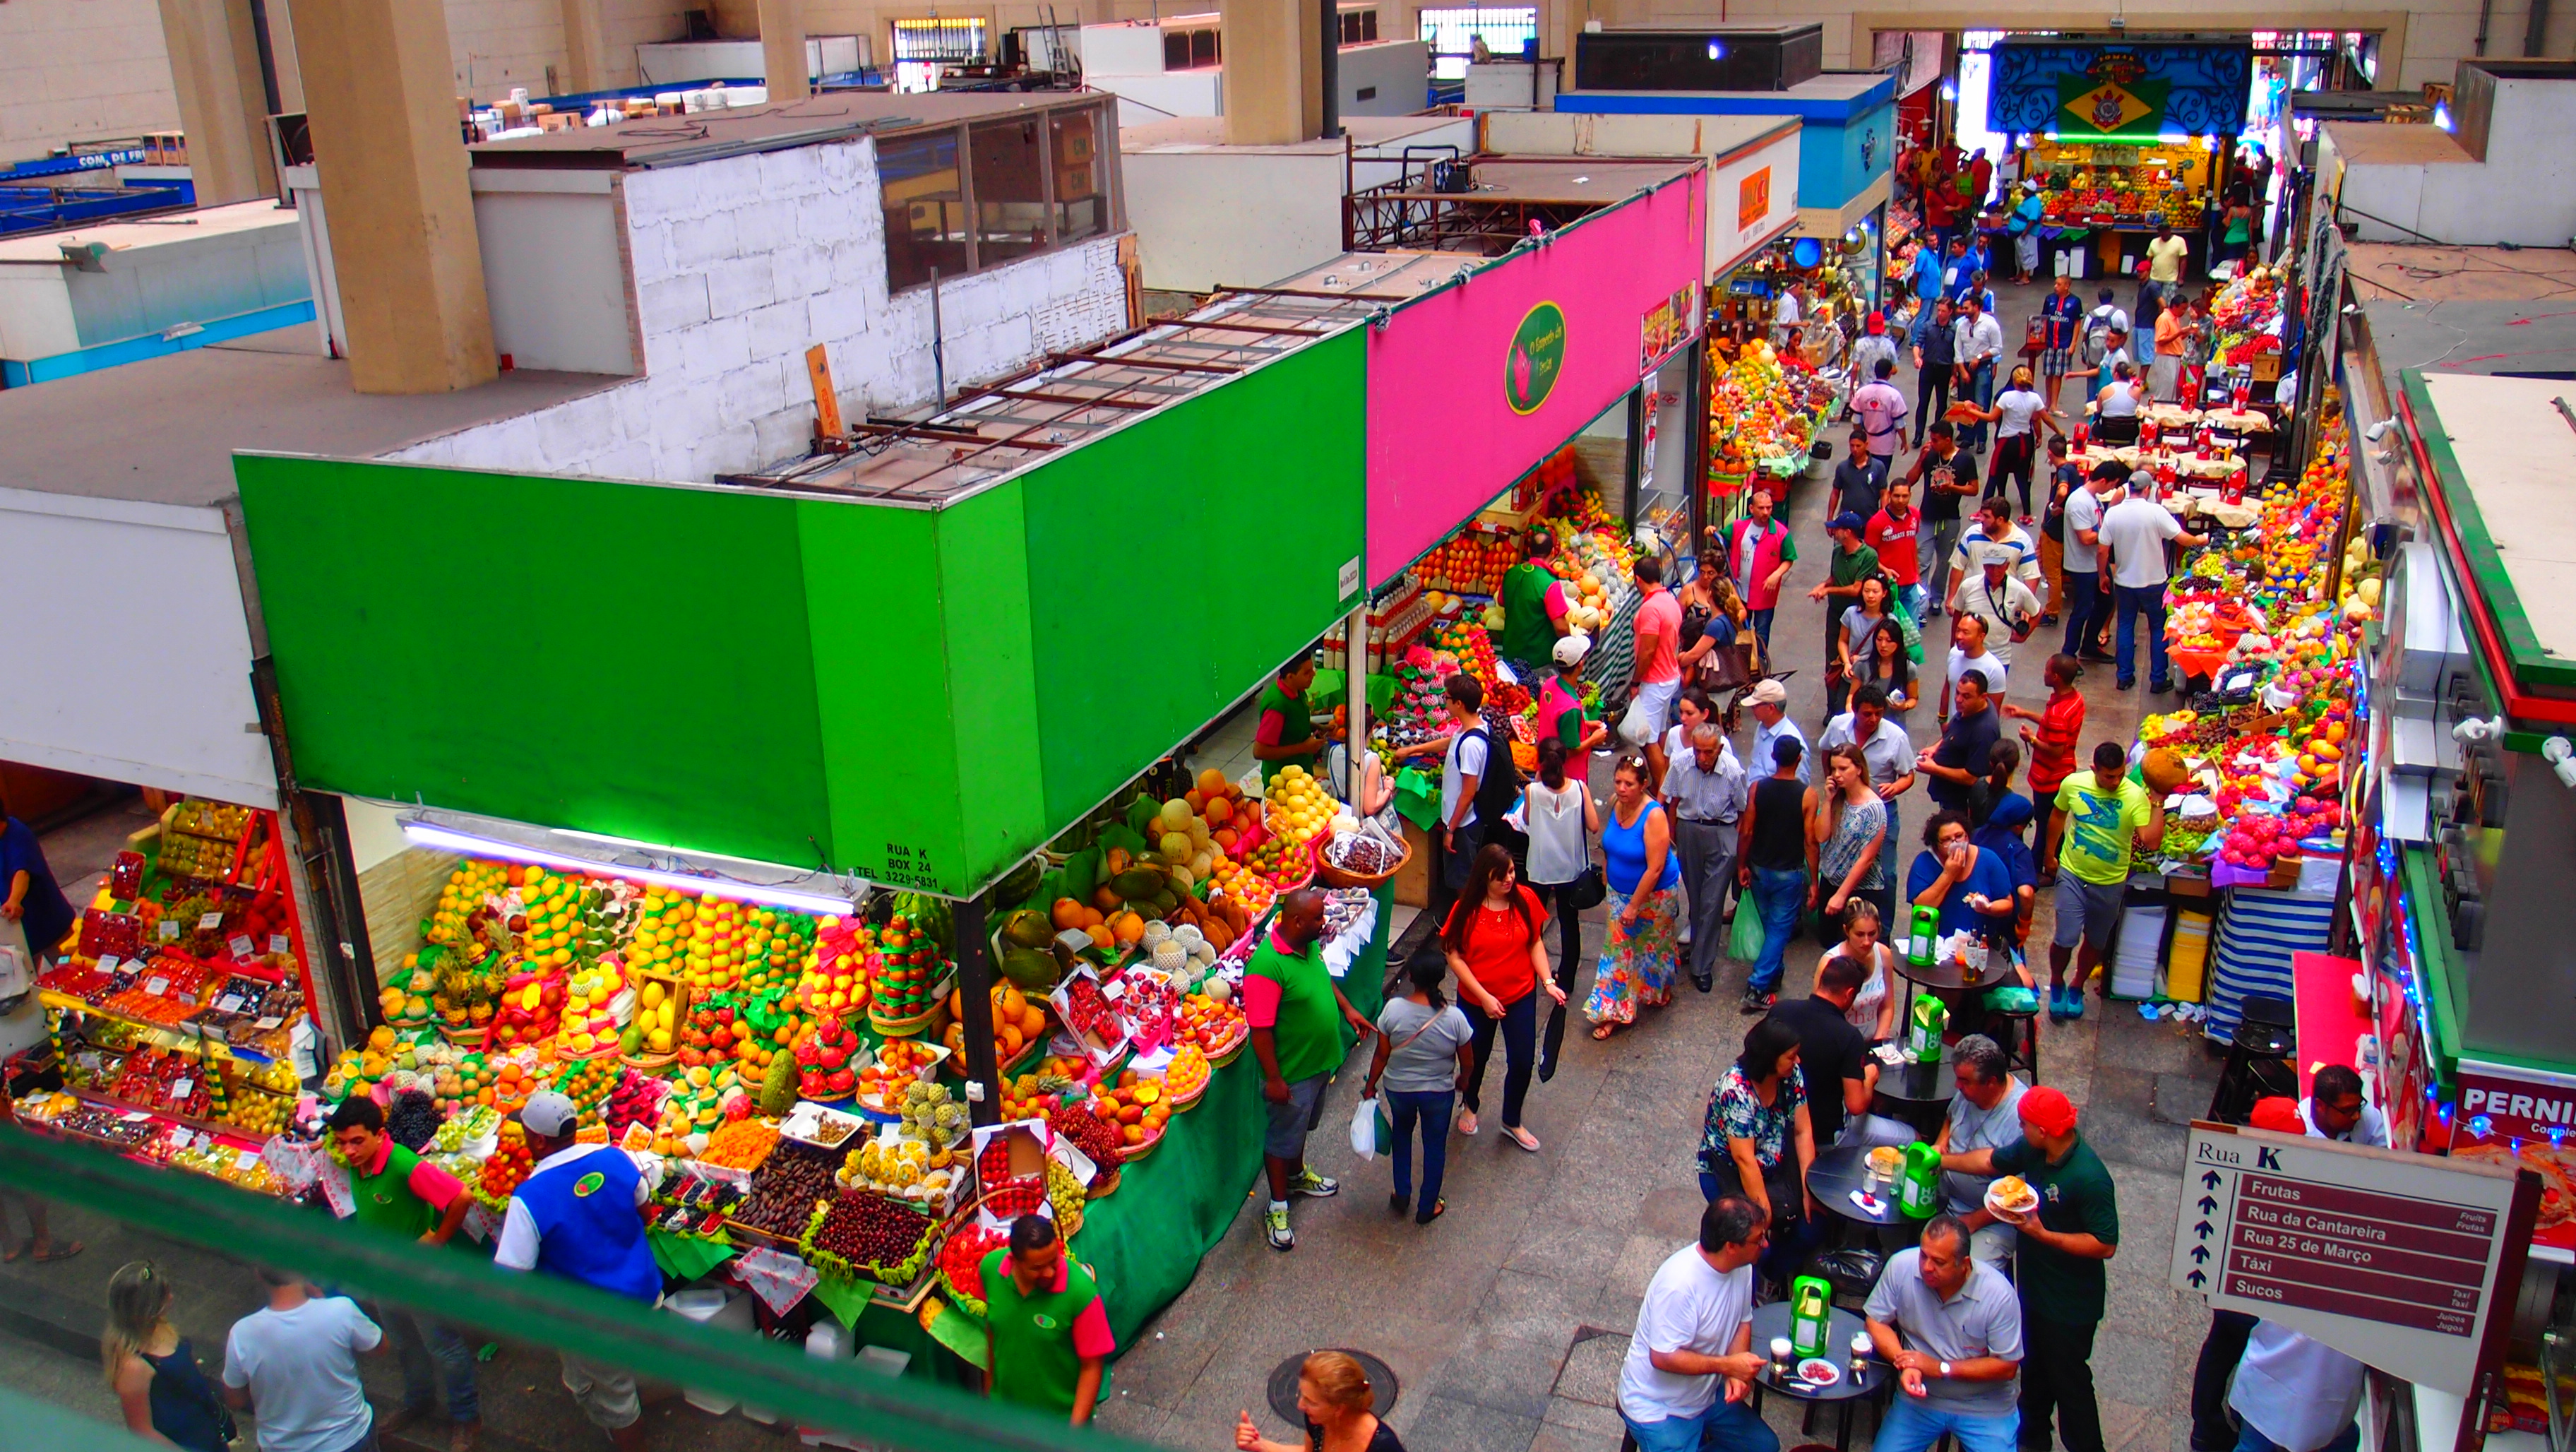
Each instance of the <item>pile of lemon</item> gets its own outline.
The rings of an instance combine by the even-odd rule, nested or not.
[[[1304,844],[1327,829],[1340,806],[1304,767],[1292,764],[1282,768],[1270,781],[1266,795],[1268,824],[1272,832]]]

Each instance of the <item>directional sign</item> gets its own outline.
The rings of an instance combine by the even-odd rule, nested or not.
[[[2246,1312],[2280,1323],[2394,1375],[2465,1396],[2509,1318],[2538,1205],[2539,1179],[2506,1167],[2195,1122],[2188,1145],[2171,1277],[2175,1288],[2205,1292],[2211,1307]]]

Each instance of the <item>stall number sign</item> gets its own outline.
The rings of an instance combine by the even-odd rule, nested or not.
[[[2502,1275],[2519,1276],[2539,1187],[2504,1168],[2196,1122],[2188,1143],[2171,1279],[2177,1289],[2204,1292],[2213,1308],[2247,1312],[2290,1327],[2375,1367],[2458,1394],[2469,1391],[2485,1354],[2491,1317],[2511,1315],[2513,1290]]]

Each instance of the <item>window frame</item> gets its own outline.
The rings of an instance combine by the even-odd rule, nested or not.
[[[1009,114],[965,118],[948,125],[907,130],[880,137],[880,145],[942,134],[952,137],[960,169],[959,203],[965,220],[966,267],[961,273],[938,276],[937,284],[1044,256],[1125,233],[1123,173],[1117,162],[1117,138],[1112,110],[1116,98],[1104,94],[1066,105],[1036,108],[1037,142],[1048,242],[1029,251],[988,263],[983,254],[971,130],[978,124],[989,125],[1012,119]],[[1054,121],[1059,114],[1087,109],[1094,113],[1094,141],[1096,162],[1104,165],[1101,194],[1106,210],[1101,229],[1070,243],[1063,241],[1056,170]],[[886,230],[886,275],[889,299],[935,284],[931,278],[896,286],[892,270],[894,258],[891,228]]]

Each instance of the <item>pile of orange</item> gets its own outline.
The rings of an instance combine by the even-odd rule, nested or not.
[[[1094,1113],[1117,1124],[1123,1144],[1134,1147],[1160,1136],[1172,1110],[1161,1080],[1140,1077],[1132,1068],[1122,1072],[1114,1086],[1104,1085],[1095,1090],[1090,1103]]]

